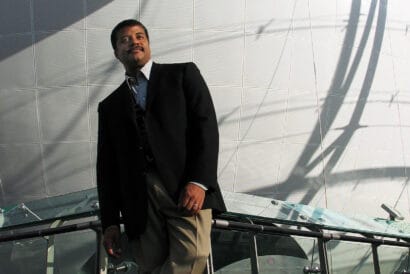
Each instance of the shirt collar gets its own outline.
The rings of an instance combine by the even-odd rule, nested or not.
[[[153,62],[151,58],[141,69],[140,71],[143,73],[147,80],[149,80],[152,66]]]

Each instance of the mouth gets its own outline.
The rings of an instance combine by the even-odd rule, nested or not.
[[[137,47],[133,47],[128,50],[128,54],[129,53],[144,52],[144,49],[142,47],[136,46]]]

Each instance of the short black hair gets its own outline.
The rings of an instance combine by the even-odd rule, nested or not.
[[[134,19],[126,19],[128,20],[124,20],[117,24],[113,29],[111,33],[111,43],[114,50],[116,50],[117,35],[120,30],[126,27],[137,26],[138,26],[142,27],[144,31],[148,41],[149,43],[149,36],[147,28],[139,21]]]

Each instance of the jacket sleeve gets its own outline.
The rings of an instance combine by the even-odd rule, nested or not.
[[[112,225],[120,226],[120,206],[119,189],[116,185],[116,173],[117,167],[115,161],[114,162],[115,157],[113,150],[112,142],[110,140],[110,128],[108,127],[109,117],[104,113],[100,103],[98,110],[98,134],[97,157],[97,187],[99,198],[100,213],[102,226],[104,232],[106,228]]]
[[[197,182],[207,187],[209,191],[213,191],[217,186],[217,170],[219,146],[219,137],[217,121],[214,107],[209,90],[202,76],[194,63],[188,63],[185,69],[184,78],[184,89],[187,107],[187,171],[188,181]]]

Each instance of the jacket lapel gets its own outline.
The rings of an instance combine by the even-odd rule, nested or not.
[[[134,98],[132,98],[133,94],[132,93],[129,89],[125,81],[124,81],[120,87],[119,91],[122,96],[121,95],[121,100],[122,100],[121,104],[124,108],[124,112],[127,119],[129,119],[134,126],[137,127],[136,120],[136,115],[134,103]]]
[[[149,110],[151,106],[155,96],[157,92],[157,88],[159,81],[159,77],[161,65],[154,63],[152,65],[150,76],[150,78],[148,82],[147,91],[147,97],[146,108],[147,112]]]

